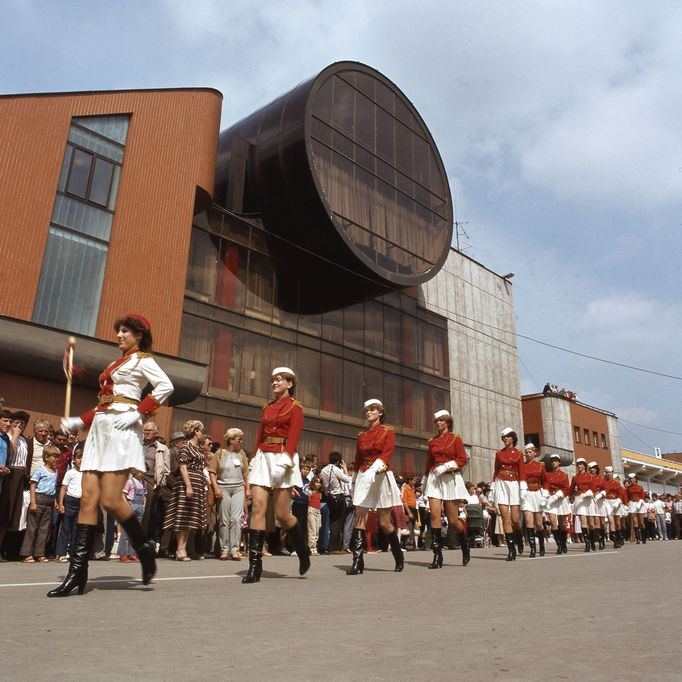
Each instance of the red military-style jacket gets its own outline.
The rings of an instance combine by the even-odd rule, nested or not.
[[[564,496],[568,496],[570,486],[568,477],[566,473],[560,470],[546,472],[543,487],[552,495],[561,490]]]
[[[529,491],[537,491],[544,486],[545,479],[547,474],[546,467],[540,462],[536,460],[532,460],[525,463],[525,469],[526,479]]]
[[[627,500],[625,489],[618,480],[614,479],[603,481],[603,489],[606,494],[606,499],[621,499],[625,504]]]
[[[447,431],[432,438],[428,441],[428,449],[425,470],[425,476],[435,467],[453,460],[461,470],[466,464],[468,459],[461,437],[457,434]]]
[[[526,481],[524,457],[516,448],[498,450],[494,464],[494,473],[493,480],[499,479],[510,481]]]
[[[585,472],[576,474],[573,478],[570,485],[570,496],[575,496],[576,493],[581,494],[591,490],[593,493],[596,492],[593,481],[594,477],[590,474]]]
[[[285,452],[292,456],[297,452],[297,446],[303,426],[303,409],[301,403],[289,396],[270,402],[263,407],[262,416],[256,440],[258,448],[264,452],[271,452],[278,453]]]
[[[595,494],[600,492],[604,490],[604,486],[605,480],[601,475],[593,475],[593,489]]]
[[[642,486],[637,483],[635,483],[625,488],[627,501],[637,502],[644,499],[645,495],[645,492]]]
[[[355,471],[365,471],[378,459],[382,460],[386,466],[390,469],[389,462],[393,453],[395,445],[395,433],[393,427],[384,425],[378,422],[372,427],[359,433],[357,439],[355,462]]]

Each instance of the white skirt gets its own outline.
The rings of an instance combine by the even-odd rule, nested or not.
[[[143,439],[141,421],[125,429],[116,429],[113,425],[114,418],[122,413],[121,409],[96,413],[88,434],[85,444],[81,466],[81,471],[111,472],[135,469],[142,471],[146,470],[142,445]]]
[[[501,505],[516,506],[520,505],[520,489],[518,481],[510,481],[497,478],[493,483],[494,504]]]
[[[596,516],[596,509],[594,505],[594,500],[592,496],[584,497],[576,497],[573,504],[573,513],[577,515]]]
[[[636,501],[629,501],[628,505],[629,513],[645,514],[644,504],[644,500]]]
[[[545,509],[543,503],[544,498],[541,490],[536,490],[534,491],[527,491],[525,500],[521,504],[522,511],[536,513],[543,512]]]
[[[293,458],[294,466],[288,469],[284,477],[276,481],[273,480],[272,469],[279,453],[263,452],[259,448],[249,464],[249,468],[248,481],[249,485],[255,485],[275,489],[284,489],[294,487],[292,486],[302,487],[303,484],[299,466],[299,457],[298,453],[294,453]]]
[[[629,516],[630,512],[627,504],[625,504],[621,501],[620,500],[620,504],[617,508],[616,514],[620,517],[625,517]]]
[[[383,509],[398,506],[402,506],[400,492],[395,481],[394,475],[391,471],[387,471],[377,474],[373,482],[368,471],[357,473],[353,494],[353,505],[357,507],[361,507],[369,509]]]
[[[602,498],[598,500],[595,499],[594,502],[595,511],[594,516],[602,518],[606,518],[608,515],[608,511],[605,502],[606,502],[605,498]]]
[[[441,501],[467,500],[469,496],[463,478],[459,472],[455,471],[450,471],[440,475],[436,474],[432,471],[428,476],[424,491],[425,497],[443,500]]]
[[[619,509],[621,505],[621,500],[618,498],[614,499],[603,499],[603,509],[607,516],[619,516]]]
[[[559,516],[563,516],[568,515],[571,511],[571,506],[567,497],[564,496],[550,505],[548,504],[545,510],[547,514],[551,514]]]

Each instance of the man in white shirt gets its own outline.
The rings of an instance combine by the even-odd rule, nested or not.
[[[654,493],[652,496],[652,506],[656,514],[656,520],[657,530],[661,540],[667,540],[667,536],[665,520],[666,507],[664,502]]]
[[[344,522],[347,511],[345,489],[344,485],[351,482],[346,463],[343,460],[341,453],[334,451],[329,454],[329,463],[319,472],[324,492],[324,499],[328,506],[330,514],[330,536],[329,549],[331,554],[344,554],[343,543],[343,534]]]

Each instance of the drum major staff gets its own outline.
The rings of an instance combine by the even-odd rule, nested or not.
[[[70,554],[70,564],[66,578],[60,586],[48,593],[48,597],[64,597],[77,587],[80,595],[84,591],[88,574],[88,560],[94,543],[99,504],[119,522],[126,531],[140,560],[144,584],[149,584],[156,571],[154,543],[146,541],[143,531],[130,506],[124,499],[123,488],[131,470],[146,471],[143,449],[142,418],[151,415],[173,393],[173,385],[151,355],[152,339],[150,322],[142,315],[128,314],[114,323],[117,344],[122,356],[107,367],[99,377],[100,388],[97,406],[79,417],[64,418],[61,422],[62,430],[71,432],[89,427],[82,462],[82,494],[74,544]],[[141,401],[142,392],[148,383],[153,387],[152,392]]]

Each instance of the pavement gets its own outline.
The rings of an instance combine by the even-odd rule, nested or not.
[[[161,559],[153,585],[142,587],[137,563],[91,562],[87,593],[49,600],[44,594],[64,577],[68,565],[0,563],[0,641],[3,653],[0,673],[5,680],[38,680],[53,675],[70,680],[325,680],[576,680],[681,680],[680,639],[682,541],[649,543],[585,554],[580,546],[569,546],[569,554],[556,557],[552,543],[545,558],[527,559],[527,552],[515,562],[505,562],[506,551],[497,548],[473,549],[471,565],[462,568],[459,551],[446,551],[443,570],[427,570],[431,552],[407,552],[405,572],[394,574],[391,554],[368,554],[364,575],[346,576],[351,556],[312,556],[312,568],[304,578],[298,577],[296,557],[266,557],[261,583],[241,585],[247,562],[207,560],[183,563]]]

